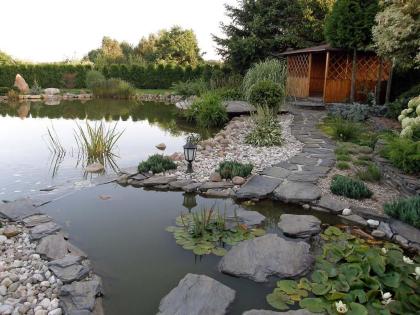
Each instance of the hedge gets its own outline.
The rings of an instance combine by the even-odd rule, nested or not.
[[[107,78],[120,78],[131,83],[137,88],[154,89],[161,89],[170,88],[174,82],[191,80],[201,78],[209,81],[214,71],[220,71],[220,66],[204,65],[193,68],[170,65],[153,65],[145,66],[135,65],[113,64],[99,69]],[[39,85],[44,88],[51,87],[66,88],[64,77],[69,74],[76,74],[74,80],[75,88],[85,88],[85,79],[86,73],[93,68],[88,65],[71,65],[49,64],[36,64],[34,65],[4,65],[0,66],[0,86],[10,87],[13,86],[16,74],[21,74],[29,85],[31,86],[36,78]]]

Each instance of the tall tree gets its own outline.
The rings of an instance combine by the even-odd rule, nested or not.
[[[7,65],[16,63],[14,59],[9,55],[1,51],[0,52],[0,65]]]
[[[353,51],[352,75],[351,84],[350,102],[354,102],[355,96],[356,66],[357,50],[365,50],[371,48],[372,42],[372,28],[374,24],[375,15],[378,11],[378,0],[337,0],[333,6],[331,14],[327,17],[325,25],[325,36],[328,42],[334,47],[349,49]]]
[[[218,46],[218,53],[235,69],[241,72],[245,71],[254,63],[284,51],[288,48],[300,48],[320,43],[324,40],[323,31],[324,19],[331,7],[334,0],[240,0],[238,6],[226,5],[226,15],[232,20],[227,24],[220,24],[224,37],[212,36]]]

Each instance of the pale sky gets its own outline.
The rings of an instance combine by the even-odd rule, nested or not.
[[[37,62],[60,61],[67,58],[81,58],[90,50],[100,47],[102,36],[109,36],[120,41],[125,40],[132,44],[136,45],[142,36],[146,36],[150,33],[176,25],[195,30],[201,51],[207,52],[204,59],[219,59],[215,50],[215,44],[212,40],[211,33],[220,35],[219,22],[227,20],[223,4],[236,4],[237,0],[1,0],[0,35],[0,49],[18,59],[27,60]]]

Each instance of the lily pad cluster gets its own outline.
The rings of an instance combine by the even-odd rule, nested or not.
[[[227,224],[226,217],[211,209],[192,213],[184,214],[176,218],[176,226],[170,226],[165,229],[173,234],[177,244],[182,246],[184,249],[193,251],[194,255],[203,255],[212,254],[223,257],[226,253],[225,245],[235,245],[241,241],[251,239],[265,234],[265,230],[258,228],[249,228],[243,224],[239,224],[237,220],[232,224]]]
[[[300,307],[314,313],[359,315],[376,314],[384,315],[397,314],[416,314],[420,308],[420,288],[419,284],[420,272],[420,259],[416,257],[417,263],[404,255],[400,247],[391,243],[386,243],[382,248],[375,246],[369,246],[364,240],[347,233],[336,227],[328,227],[321,236],[325,242],[321,253],[316,259],[315,268],[309,279],[303,278],[297,281],[291,280],[282,280],[277,282],[277,286],[272,293],[267,296],[267,302],[276,309],[287,310],[292,305],[298,303]]]

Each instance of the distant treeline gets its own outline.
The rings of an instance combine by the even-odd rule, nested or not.
[[[147,66],[137,65],[113,64],[96,69],[100,71],[108,78],[120,78],[131,83],[137,88],[152,89],[161,89],[170,88],[172,84],[181,81],[195,80],[201,78],[207,81],[212,77],[213,73],[227,72],[227,70],[218,65],[200,65],[196,67],[172,65],[149,65]],[[13,87],[16,74],[21,74],[30,87],[35,83],[44,88],[50,87],[65,88],[86,88],[85,78],[88,71],[94,68],[90,65],[77,65],[45,64],[23,65],[0,65],[0,87]]]

